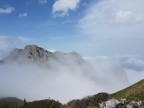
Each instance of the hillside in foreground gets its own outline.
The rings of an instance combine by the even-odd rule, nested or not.
[[[140,81],[135,84],[131,85],[131,86],[117,92],[112,94],[103,93],[99,93],[95,95],[86,97],[80,100],[79,99],[70,101],[64,108],[144,108],[144,80],[142,80]]]
[[[113,94],[112,93],[112,97],[119,99],[124,98],[131,100],[140,100],[144,102],[144,79],[131,86],[122,90],[117,92]]]
[[[144,79],[131,86],[126,88],[111,95],[113,97],[117,99],[120,99],[125,98],[130,101],[134,100],[139,101],[139,100],[142,101],[143,105],[144,103]],[[141,107],[144,108],[144,105]]]
[[[1,98],[0,101],[0,108],[144,108],[144,80],[142,80],[129,87],[115,93],[111,94],[103,93],[99,93],[95,95],[91,96],[88,96],[82,99],[76,99],[69,102],[65,105],[63,105],[59,102],[51,99],[39,100],[31,102],[28,102],[24,99],[23,101],[17,98],[7,97],[9,98]]]

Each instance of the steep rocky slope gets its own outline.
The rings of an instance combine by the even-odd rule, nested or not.
[[[64,64],[62,65],[67,65],[78,64],[78,65],[86,63],[83,59],[78,53],[74,52],[68,53],[64,53],[56,51],[57,52],[51,52],[44,49],[36,45],[28,45],[23,48],[25,49],[20,49],[16,48],[13,50],[12,51],[7,57],[0,61],[2,63],[9,63],[13,62],[18,63],[32,63],[45,64],[47,65],[54,62],[57,63]]]

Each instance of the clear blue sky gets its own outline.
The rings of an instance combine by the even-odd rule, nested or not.
[[[59,50],[65,52],[76,51],[84,56],[107,55],[142,55],[144,54],[142,50],[144,45],[144,30],[143,32],[144,24],[144,1],[142,0],[137,1],[137,0],[84,0],[0,0],[0,50],[1,52],[13,47],[22,46],[29,44],[37,44],[49,50]]]

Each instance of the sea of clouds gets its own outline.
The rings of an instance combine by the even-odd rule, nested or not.
[[[1,97],[5,97],[9,96],[16,97],[23,99],[25,98],[29,101],[35,100],[46,99],[50,98],[58,100],[63,103],[65,103],[73,99],[82,98],[89,95],[93,95],[99,92],[105,92],[112,93],[124,88],[144,78],[144,63],[143,59],[136,56],[124,56],[114,57],[102,56],[98,56],[96,57],[83,57],[87,62],[88,63],[79,65],[79,64],[73,62],[71,65],[64,65],[62,64],[49,61],[51,65],[50,66],[52,67],[41,66],[34,64],[30,63],[26,63],[22,64],[14,63],[1,64],[0,67],[0,95]],[[65,63],[68,64],[70,63]]]

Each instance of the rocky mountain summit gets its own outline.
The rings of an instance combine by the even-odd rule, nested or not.
[[[30,62],[39,63],[43,63],[48,64],[50,62],[55,62],[65,64],[73,64],[71,63],[83,64],[85,61],[83,59],[78,53],[74,52],[68,53],[64,53],[56,51],[57,52],[51,52],[44,49],[36,45],[28,45],[23,48],[25,49],[20,49],[16,48],[13,50],[12,51],[8,56],[1,61],[3,63],[15,62],[20,63]]]

